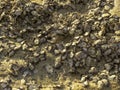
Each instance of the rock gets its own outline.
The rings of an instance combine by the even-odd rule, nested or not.
[[[109,49],[105,51],[104,54],[106,56],[110,54],[111,54],[112,50],[110,49]]]
[[[97,84],[98,89],[102,89],[104,85],[105,84],[101,81],[98,81]]]
[[[100,30],[98,33],[99,36],[103,36],[105,34],[105,30]]]
[[[28,48],[28,45],[27,44],[23,44],[22,47],[23,51],[24,50]]]
[[[16,64],[12,64],[11,66],[11,70],[16,71],[16,72],[21,68]]]
[[[105,10],[109,11],[110,10],[110,6],[106,5],[104,7]]]
[[[17,16],[18,16],[22,14],[22,10],[18,9],[20,10],[16,10],[14,14]]]
[[[80,82],[82,82],[86,81],[87,76],[82,76]]]
[[[114,37],[116,42],[119,42],[120,40],[120,36],[116,36]]]
[[[107,79],[102,79],[101,81],[103,82],[104,86],[108,86],[109,83]]]
[[[111,15],[109,13],[106,13],[102,14],[102,16],[103,18],[108,17]]]
[[[120,59],[114,59],[114,63],[119,64],[120,63]]]
[[[34,41],[34,44],[37,45],[40,43],[39,39],[37,37]]]
[[[55,66],[54,67],[56,68],[60,68],[61,66],[61,57],[57,57],[55,60]]]
[[[60,51],[55,49],[54,51],[55,55],[57,55],[61,52]]]
[[[25,71],[24,71],[22,76],[25,77],[31,73],[29,72],[31,71],[27,70]]]
[[[109,71],[110,69],[111,71],[111,67],[112,68],[110,64],[105,64],[104,67],[105,65],[105,69]]]
[[[10,56],[10,57],[14,55],[15,53],[13,49],[12,51],[10,51],[8,56]]]
[[[32,11],[31,14],[34,16],[40,15],[35,11]]]
[[[71,50],[70,54],[70,58],[73,58],[74,56],[74,54]]]
[[[93,83],[97,83],[100,79],[100,78],[96,76],[95,78],[93,75],[92,81]]]
[[[46,65],[46,67],[45,67],[48,73],[52,74],[53,72],[54,71],[52,66],[50,65]]]
[[[116,30],[115,33],[116,35],[120,35],[120,30]]]
[[[116,75],[112,75],[107,78],[111,81],[113,81],[117,80],[117,76]]]
[[[1,85],[2,88],[6,88],[8,85],[8,83],[6,82],[2,82]]]
[[[26,82],[24,79],[21,79],[21,85],[24,85]]]
[[[36,57],[40,56],[39,55],[39,53],[35,52],[34,52],[33,56]]]
[[[35,68],[35,66],[30,63],[29,62],[29,66],[30,70],[34,70]]]
[[[91,67],[89,71],[89,73],[93,73],[93,74],[97,72],[97,69],[95,67]]]
[[[17,44],[14,48],[14,50],[17,50],[21,48],[21,44]]]
[[[90,84],[89,83],[88,81],[84,81],[83,84],[84,87],[86,87]]]

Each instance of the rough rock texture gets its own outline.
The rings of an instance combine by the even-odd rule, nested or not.
[[[81,90],[85,89],[94,90],[111,90],[109,89],[119,90],[120,78],[120,19],[119,15],[111,12],[111,11],[119,8],[116,4],[117,0],[109,0],[40,0],[32,2],[28,0],[3,0],[0,4],[0,90],[62,90]]]

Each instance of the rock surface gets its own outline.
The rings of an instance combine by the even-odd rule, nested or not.
[[[1,0],[0,5],[0,90],[62,90],[84,90],[82,89],[95,90],[99,89],[106,90],[119,90],[120,75],[120,27],[119,4],[120,4],[119,0],[30,0]]]

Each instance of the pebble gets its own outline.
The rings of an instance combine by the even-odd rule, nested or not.
[[[81,77],[81,78],[80,82],[84,82],[85,81],[87,77],[85,76]]]
[[[61,52],[60,51],[55,49],[54,51],[55,55],[57,55]]]
[[[103,65],[105,66],[105,69],[109,71],[110,69],[111,71],[111,66],[112,65],[108,64]]]
[[[37,45],[40,43],[39,39],[37,37],[34,41],[34,44]]]
[[[92,78],[92,82],[97,83],[98,82],[100,78],[96,76],[97,77],[93,76]]]
[[[113,50],[109,49],[105,51],[104,54],[105,55],[109,55],[112,51]]]
[[[28,48],[27,44],[23,44],[22,47],[23,51],[24,50]]]
[[[84,87],[86,87],[90,84],[89,83],[88,81],[84,81],[83,84]]]
[[[110,6],[106,5],[105,4],[104,9],[108,11],[109,9],[110,11]]]
[[[116,35],[120,35],[120,30],[116,30],[115,33]]]
[[[25,79],[21,79],[21,85],[24,85],[26,83]]]
[[[97,71],[95,67],[91,67],[89,71],[89,73],[96,73]]]
[[[2,88],[6,88],[8,85],[8,83],[4,82],[1,83]]]
[[[111,15],[109,13],[106,13],[102,14],[102,16],[103,18],[108,17]]]
[[[115,81],[117,78],[117,76],[115,75],[111,75],[107,78],[111,81]]]
[[[104,86],[108,86],[109,83],[107,79],[102,79],[101,81],[103,82]]]
[[[39,55],[39,53],[35,52],[34,51],[34,55],[33,53],[34,57],[38,57]]]
[[[97,84],[98,89],[102,89],[104,85],[105,84],[101,81],[98,81]]]
[[[52,74],[53,72],[54,71],[52,66],[50,65],[46,65],[46,69],[48,73]]]
[[[22,10],[16,10],[15,13],[16,16],[18,16],[22,14]]]

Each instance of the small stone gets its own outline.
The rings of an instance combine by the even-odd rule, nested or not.
[[[102,89],[104,85],[105,84],[101,81],[98,81],[97,84],[98,89]]]
[[[101,42],[100,38],[99,40],[95,40],[94,43],[94,45],[100,44]]]
[[[24,79],[21,79],[21,85],[24,85],[26,82]]]
[[[78,19],[77,19],[73,21],[72,24],[79,24],[80,20]]]
[[[23,41],[23,39],[21,38],[17,38],[16,40],[18,43]]]
[[[117,80],[117,76],[116,75],[112,75],[107,78],[111,81],[113,81]]]
[[[16,44],[16,47],[15,45],[14,50],[17,50],[21,48],[21,44]]]
[[[109,71],[111,69],[111,65],[109,64],[105,64],[104,67],[105,65],[105,69]]]
[[[96,73],[97,71],[95,67],[91,67],[89,71],[89,73]]]
[[[61,57],[57,57],[55,60],[55,66],[53,67],[58,68],[61,66]]]
[[[120,30],[116,30],[115,33],[116,35],[120,35]]]
[[[8,85],[8,83],[4,82],[2,82],[1,85],[2,88],[6,88]]]
[[[114,59],[114,63],[119,64],[120,63],[120,59]]]
[[[40,43],[39,39],[38,38],[34,40],[34,44],[37,45]]]
[[[55,49],[54,51],[55,55],[57,55],[61,52],[60,51]]]
[[[106,13],[102,14],[102,16],[103,18],[108,17],[111,15],[109,13]]]
[[[24,50],[28,48],[27,44],[23,44],[22,47],[23,51]]]
[[[86,87],[90,84],[88,83],[90,82],[86,81],[84,83],[83,81],[83,86]]]
[[[91,32],[85,32],[84,36],[88,36],[90,33]]]
[[[97,83],[99,79],[100,78],[96,76],[95,78],[93,75],[92,81],[93,83]]]
[[[22,10],[16,10],[15,13],[16,16],[18,16],[22,14]]]
[[[109,9],[110,11],[110,6],[106,5],[105,4],[104,9],[108,11]]]
[[[28,70],[23,73],[23,77],[26,77],[30,72]]]
[[[10,56],[10,57],[14,55],[15,53],[13,49],[12,51],[10,51],[8,56]]]
[[[33,55],[36,57],[40,56],[38,55],[40,54],[36,52],[35,51]]]
[[[115,40],[116,42],[120,42],[120,36],[115,36]]]
[[[34,70],[35,69],[34,64],[33,66],[30,62],[29,66],[30,70]]]
[[[98,33],[99,36],[103,36],[105,33],[105,31],[104,30],[100,30]]]
[[[81,77],[81,78],[80,82],[84,82],[85,81],[87,77],[85,76]]]
[[[50,65],[46,65],[46,67],[45,67],[48,73],[53,73],[53,67]]]
[[[21,68],[17,65],[16,64],[12,64],[11,67],[12,70],[17,71]]]
[[[72,52],[70,52],[70,58],[73,58],[74,57],[74,53]]]
[[[112,51],[113,50],[109,49],[105,51],[104,54],[105,56],[110,54]]]
[[[31,14],[35,16],[38,15],[37,11],[32,11]]]
[[[102,79],[101,81],[103,82],[104,86],[107,86],[109,83],[107,79]]]

